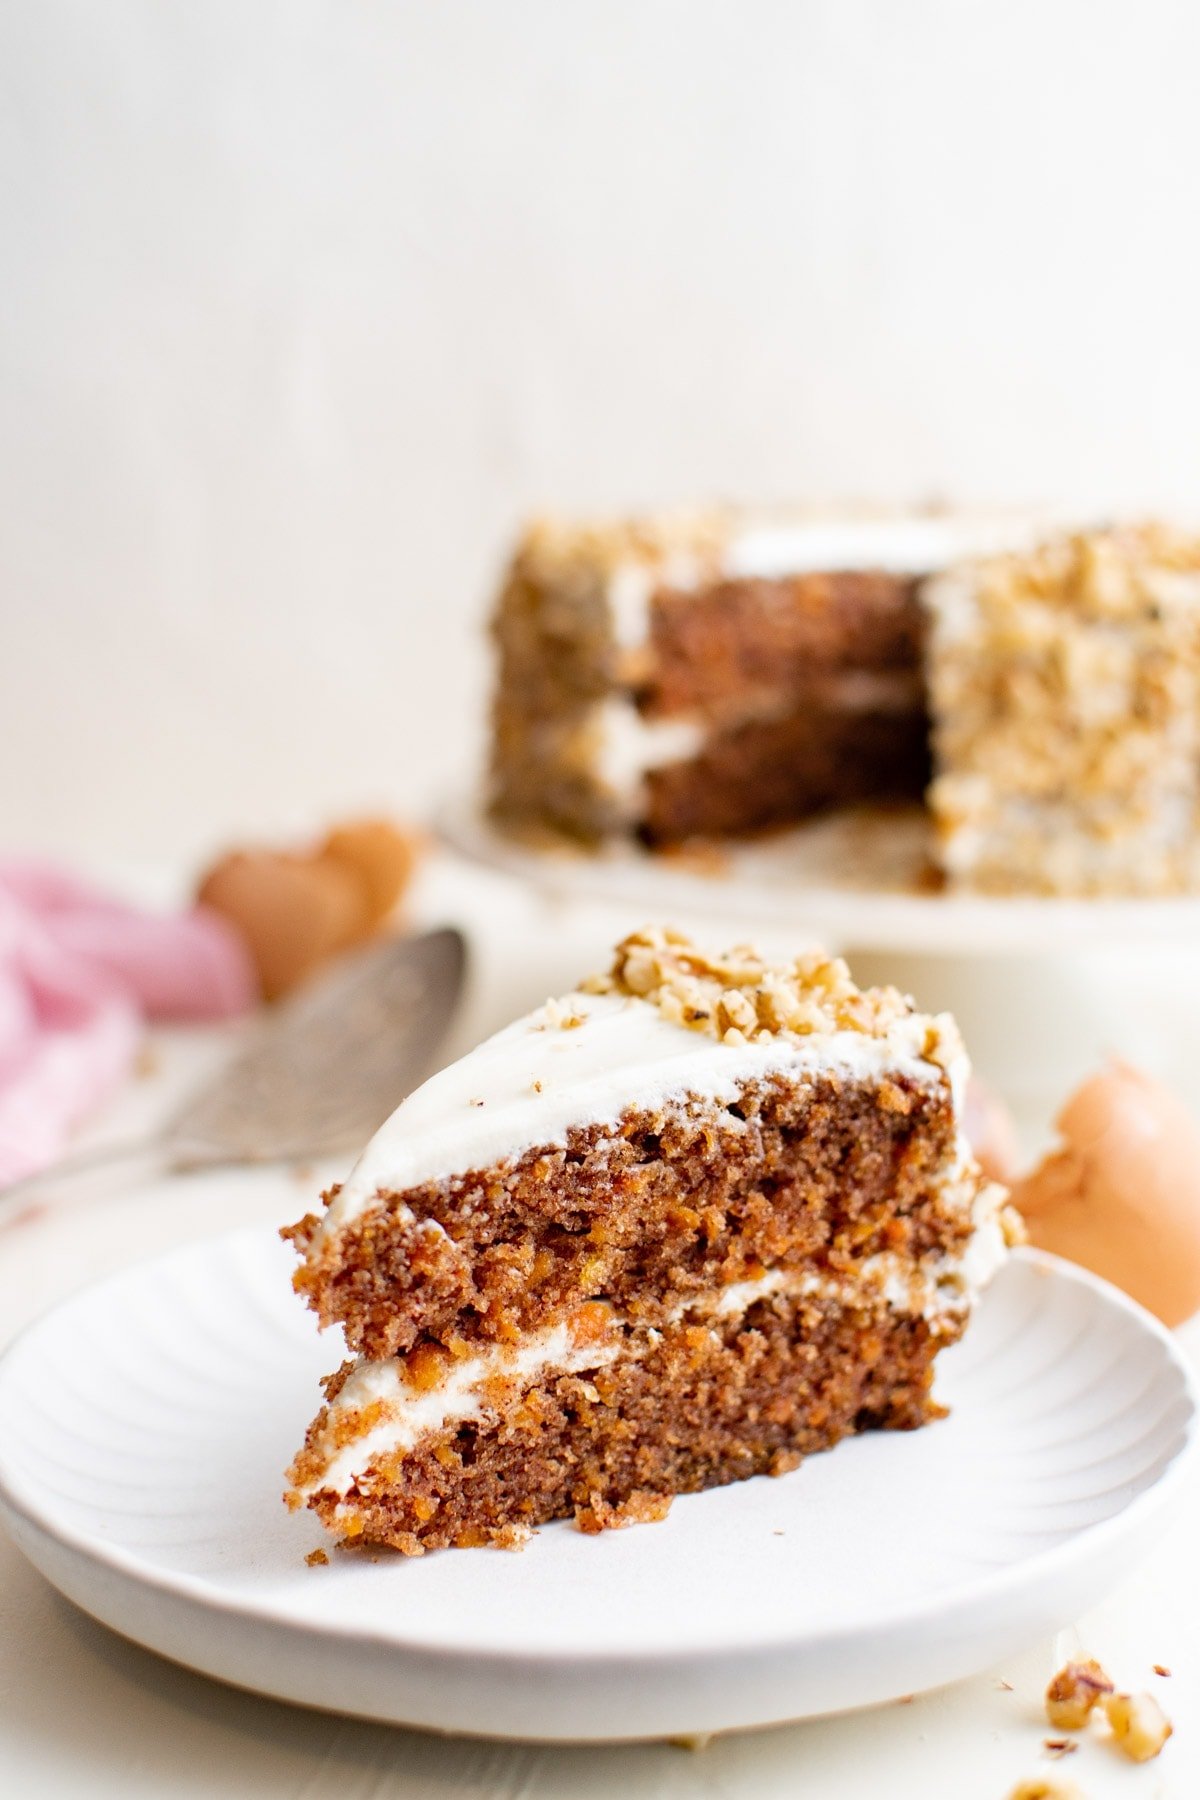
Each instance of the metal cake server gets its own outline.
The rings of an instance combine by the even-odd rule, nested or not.
[[[357,1148],[428,1071],[452,1018],[464,978],[466,955],[462,933],[447,927],[411,938],[388,938],[338,962],[322,976],[264,1014],[247,1043],[148,1139],[96,1147],[23,1179],[0,1192],[0,1214],[38,1188],[103,1166],[150,1157],[170,1171],[243,1163],[263,1163],[321,1157]]]

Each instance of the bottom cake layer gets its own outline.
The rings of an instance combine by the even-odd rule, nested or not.
[[[963,1330],[964,1311],[899,1311],[879,1298],[857,1305],[827,1294],[767,1293],[733,1316],[721,1302],[703,1317],[693,1310],[659,1332],[627,1328],[600,1303],[540,1360],[529,1353],[470,1381],[438,1369],[425,1392],[408,1386],[400,1414],[385,1396],[396,1391],[395,1364],[349,1365],[328,1383],[328,1401],[290,1473],[292,1505],[308,1504],[344,1540],[385,1544],[411,1555],[439,1547],[519,1543],[536,1525],[571,1516],[587,1531],[664,1516],[672,1497],[760,1474],[781,1474],[848,1435],[873,1428],[912,1429],[941,1414],[930,1393],[934,1357]]]
[[[645,777],[645,805],[639,833],[650,846],[666,847],[693,838],[746,836],[801,821],[832,807],[921,800],[929,779],[928,722],[922,707],[874,710],[841,709],[804,701],[794,711],[778,718],[748,722],[710,737],[696,757],[649,770]]]

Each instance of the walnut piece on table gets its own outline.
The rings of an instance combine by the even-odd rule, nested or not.
[[[1173,1726],[1158,1702],[1149,1694],[1114,1693],[1105,1697],[1103,1703],[1115,1740],[1124,1753],[1134,1761],[1141,1762],[1150,1760],[1158,1755],[1173,1732]]]
[[[1091,1659],[1067,1664],[1055,1674],[1047,1688],[1045,1698],[1046,1713],[1050,1724],[1057,1730],[1079,1730],[1084,1726],[1098,1701],[1113,1692],[1113,1683],[1101,1665]]]

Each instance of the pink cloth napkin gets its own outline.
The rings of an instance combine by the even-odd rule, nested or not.
[[[0,860],[0,1186],[49,1164],[60,1155],[72,1125],[114,1089],[130,1067],[145,1019],[201,1021],[225,1018],[246,1010],[257,999],[258,983],[248,951],[235,931],[219,915],[200,907],[172,916],[154,915],[118,902],[48,864]]]

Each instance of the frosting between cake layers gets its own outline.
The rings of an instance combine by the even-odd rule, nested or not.
[[[623,691],[609,694],[595,704],[588,729],[595,734],[595,774],[627,822],[635,824],[643,809],[646,778],[652,771],[698,758],[707,743],[724,729],[787,719],[797,711],[796,694],[772,695],[761,701],[746,697],[726,716],[675,715],[659,719],[642,716],[633,693]],[[910,711],[923,704],[921,679],[907,672],[850,669],[823,675],[814,691],[821,704],[853,716],[874,713],[892,714]]]
[[[405,1382],[398,1359],[358,1361],[330,1408],[332,1418],[345,1419],[358,1410],[383,1406],[385,1414],[368,1430],[339,1449],[323,1470],[297,1491],[306,1493],[324,1486],[344,1492],[374,1460],[410,1449],[421,1437],[455,1421],[479,1417],[486,1408],[480,1389],[497,1378],[530,1384],[550,1368],[564,1374],[600,1367],[620,1355],[620,1343],[576,1345],[565,1322],[532,1334],[515,1350],[497,1346],[454,1365],[445,1380],[429,1391],[417,1392]]]
[[[644,778],[650,770],[679,761],[689,761],[701,752],[709,730],[703,722],[692,718],[644,719],[629,696],[609,697],[596,704],[594,724],[598,741],[596,768],[600,780],[633,818],[637,808]]]
[[[720,1104],[734,1102],[743,1081],[775,1072],[843,1075],[874,1080],[898,1072],[927,1085],[963,1077],[924,1055],[931,1021],[918,1013],[903,1013],[881,1033],[852,1029],[770,1033],[741,1043],[730,1043],[668,1019],[656,1004],[621,992],[574,993],[520,1019],[426,1082],[401,1104],[368,1145],[324,1217],[322,1238],[355,1219],[379,1191],[398,1192],[485,1167],[536,1148],[562,1145],[571,1129],[615,1123],[632,1108],[655,1109],[692,1097]]]
[[[373,1422],[358,1436],[338,1444],[328,1462],[297,1489],[303,1496],[322,1488],[345,1494],[375,1462],[412,1449],[423,1437],[452,1423],[479,1418],[487,1412],[486,1387],[497,1379],[528,1387],[544,1376],[594,1371],[625,1356],[643,1354],[661,1340],[661,1331],[642,1327],[631,1340],[622,1336],[618,1318],[607,1341],[578,1344],[565,1322],[529,1334],[517,1349],[497,1345],[453,1365],[445,1379],[431,1390],[418,1391],[406,1383],[401,1359],[358,1361],[329,1409],[335,1428],[367,1408]],[[672,1311],[671,1322],[687,1317],[725,1319],[741,1316],[757,1301],[780,1295],[872,1304],[933,1319],[960,1315],[970,1308],[1007,1253],[998,1221],[987,1218],[961,1256],[933,1256],[918,1264],[893,1252],[869,1256],[854,1273],[841,1275],[812,1270],[770,1269],[760,1277],[686,1300]]]

